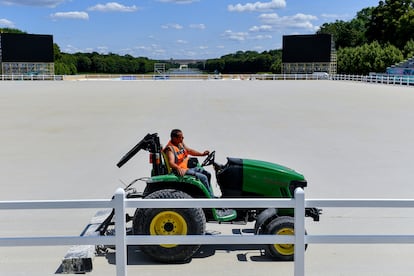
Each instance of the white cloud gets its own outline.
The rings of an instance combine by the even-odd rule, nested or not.
[[[189,58],[193,58],[198,56],[198,53],[194,51],[183,51],[182,55],[187,57]]]
[[[295,15],[291,16],[285,16],[281,17],[275,13],[269,14],[262,14],[258,17],[262,22],[268,25],[279,28],[292,28],[305,29],[311,31],[316,31],[319,27],[314,25],[313,26],[312,21],[319,19],[315,16],[311,15],[307,15],[299,13]]]
[[[74,46],[69,44],[70,45],[67,45],[61,48],[62,51],[66,53],[71,53],[80,52],[79,49]]]
[[[269,40],[273,39],[273,36],[268,33],[274,31],[273,26],[267,25],[262,25],[260,26],[254,26],[247,31],[249,32],[235,32],[231,30],[226,30],[221,36],[225,39],[233,41],[244,42],[248,40],[252,41],[265,40]],[[260,33],[260,32],[264,32],[265,33]]]
[[[180,40],[182,39],[178,40],[175,42],[178,44],[187,44],[188,42],[184,40]]]
[[[182,4],[191,4],[195,2],[197,2],[200,0],[158,0],[158,2],[167,3]]]
[[[188,26],[192,29],[196,29],[203,30],[206,28],[205,24],[190,24],[190,26]]]
[[[178,30],[183,29],[183,26],[179,24],[174,23],[171,23],[163,25],[162,24],[161,28],[166,29],[174,29]]]
[[[260,2],[241,4],[240,3],[235,5],[228,5],[228,11],[233,12],[258,12],[271,11],[276,9],[285,8],[286,6],[286,1],[284,0],[273,0],[269,2]]]
[[[166,53],[166,50],[164,49],[155,49],[151,51],[150,52],[150,53],[157,57],[164,57]]]
[[[246,32],[234,32],[230,30],[227,30],[221,35],[225,38],[229,40],[241,41],[245,41],[247,39],[248,35],[248,33]]]
[[[257,45],[258,46],[254,46],[253,49],[257,51],[263,51],[264,47],[263,49],[263,46]]]
[[[140,45],[133,48],[138,51],[137,54],[140,55],[146,55],[150,54],[159,57],[163,56],[166,52],[167,51],[160,46],[161,45],[156,44],[152,44],[148,46],[144,45]],[[144,53],[144,54],[142,53],[143,51]]]
[[[92,52],[95,50],[93,48],[89,48],[81,49],[73,45],[69,44],[65,46],[61,49],[61,51],[67,53],[75,53],[79,52],[83,53]]]
[[[138,10],[138,7],[134,5],[130,6],[125,6],[116,2],[108,2],[110,3],[102,4],[98,4],[94,6],[88,8],[89,11],[110,12],[133,12]]]
[[[255,40],[261,40],[272,39],[272,36],[270,35],[258,35],[250,37],[250,39]]]
[[[260,26],[254,26],[249,29],[250,32],[261,32],[266,31],[266,32],[274,30],[272,29],[274,28],[270,25],[262,25]]]
[[[272,35],[266,34],[259,34],[253,35],[251,34],[255,32],[234,32],[230,30],[226,30],[222,35],[225,39],[242,42],[248,40],[259,40],[272,39]]]
[[[326,13],[322,14],[321,13],[321,17],[325,19],[334,20],[347,20],[352,19],[352,16],[348,14],[324,14]]]
[[[0,4],[1,3],[8,5],[14,5],[27,6],[46,7],[53,8],[64,2],[66,0],[0,0]]]
[[[109,53],[108,48],[107,46],[98,46],[97,48],[97,52],[101,54],[107,54]]]
[[[54,19],[75,19],[88,20],[89,18],[89,17],[88,13],[84,12],[74,11],[70,12],[57,12],[50,15],[51,18]]]
[[[15,26],[13,22],[7,19],[3,19],[5,18],[1,19],[0,17],[0,26],[1,26],[9,28],[14,28]]]

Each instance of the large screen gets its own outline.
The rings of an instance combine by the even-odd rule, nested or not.
[[[302,63],[331,62],[331,54],[332,42],[330,34],[319,34],[317,35],[295,35],[283,36],[283,41],[282,62],[289,63]]]
[[[2,62],[54,62],[53,43],[53,36],[51,35],[18,34],[8,33],[1,34],[1,46]]]

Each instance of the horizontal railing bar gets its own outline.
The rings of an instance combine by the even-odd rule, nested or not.
[[[241,244],[273,244],[277,243],[286,244],[295,242],[295,237],[287,235],[191,235],[157,236],[137,235],[135,236],[127,236],[126,238],[127,244],[132,245],[132,244],[139,245],[164,244]]]
[[[410,243],[414,243],[414,235],[306,235],[305,238],[305,243],[318,244],[350,244],[354,243],[355,244],[391,244]]]
[[[134,245],[177,244],[256,244],[289,243],[295,243],[295,237],[286,235],[250,235],[246,236],[240,235],[186,235],[172,235],[168,236],[144,235],[138,235],[136,236],[127,236],[126,239],[128,245]],[[115,236],[80,236],[63,236],[61,237],[57,236],[55,237],[18,237],[0,238],[0,247],[13,246],[46,246],[71,245],[75,244],[80,245],[111,245],[115,244]]]
[[[162,202],[163,207],[175,208],[188,208],[194,206],[195,203],[197,207],[206,208],[237,208],[254,207],[258,208],[275,207],[283,207],[292,208],[295,204],[294,199],[125,199],[126,207],[133,208],[154,208],[159,207],[159,203]],[[96,200],[47,200],[39,201],[35,200],[31,201],[4,201],[0,202],[0,210],[5,209],[63,209],[102,208],[112,208],[113,204],[112,200],[106,200],[98,199]],[[364,208],[414,208],[414,199],[307,199],[305,202],[305,207],[326,207],[341,208],[345,207]]]
[[[295,242],[295,237],[286,235],[187,235],[163,236],[141,235],[135,236],[126,236],[127,245],[144,245],[167,244],[263,244],[272,244],[281,243],[286,244]],[[0,247],[17,246],[48,246],[71,245],[75,244],[80,245],[111,245],[115,244],[115,236],[57,236],[53,237],[12,237],[0,238]],[[414,235],[305,235],[305,244],[393,244],[414,243]]]
[[[96,244],[94,245],[107,244],[115,244],[115,236],[50,236],[48,237],[4,237],[0,238],[0,247],[17,246],[49,246],[72,245],[89,245]]]
[[[366,208],[379,208],[377,207],[386,208],[414,208],[414,199],[306,199],[305,202],[305,207],[320,207],[318,208],[327,207],[341,208],[345,207]]]
[[[253,207],[257,208],[280,207],[293,208],[295,205],[295,199],[265,199],[259,198],[261,199],[126,199],[125,204],[127,208],[159,208],[161,202],[163,209],[164,207],[171,208],[188,208],[196,206],[199,208],[240,208]]]
[[[15,210],[22,209],[68,209],[91,208],[112,208],[113,204],[112,200],[107,200],[98,199],[94,200],[44,200],[22,201],[0,201],[0,210],[6,210],[15,209]]]

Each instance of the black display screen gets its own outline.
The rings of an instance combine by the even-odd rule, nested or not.
[[[1,36],[1,46],[2,62],[54,62],[53,39],[53,35],[44,35],[22,34],[2,33]]]
[[[332,42],[330,34],[319,34],[317,35],[297,35],[283,36],[283,43],[282,62],[287,63],[302,63],[331,62],[331,54]]]

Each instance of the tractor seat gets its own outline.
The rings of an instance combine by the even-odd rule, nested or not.
[[[163,164],[164,164],[168,174],[172,173],[172,168],[171,168],[169,163],[168,158],[164,151],[161,151],[161,152],[163,159]]]

